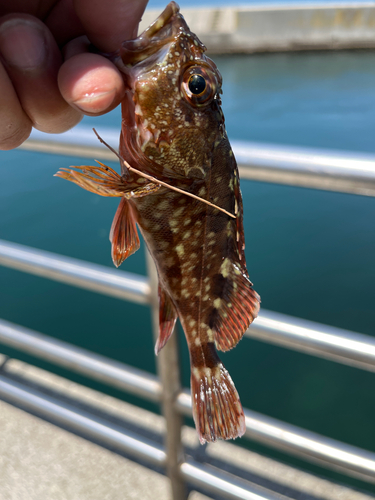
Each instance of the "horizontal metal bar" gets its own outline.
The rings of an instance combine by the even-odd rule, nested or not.
[[[0,240],[0,265],[12,268],[82,288],[138,303],[149,304],[150,289],[147,278],[139,275],[117,270],[67,257],[13,243]]]
[[[246,165],[274,168],[281,168],[291,172],[297,172],[314,173],[326,176],[335,176],[350,179],[375,181],[375,155],[331,150],[325,150],[314,148],[291,146],[285,146],[279,145],[240,141],[233,141],[237,159],[239,163]]]
[[[202,465],[192,460],[188,460],[180,465],[180,471],[185,480],[196,486],[203,488],[211,493],[218,494],[232,500],[279,500],[286,499],[286,497],[273,493],[266,489],[252,484],[247,481],[242,480],[219,469],[215,469],[212,467]]]
[[[311,462],[330,468],[371,483],[375,482],[375,453],[340,442],[280,421],[245,408],[246,428],[245,436],[253,440],[272,447],[278,448],[290,454]],[[191,416],[191,400],[190,391],[184,390],[179,394],[176,404],[178,409],[187,416]]]
[[[19,149],[53,154],[57,154],[82,157],[82,158],[101,159],[111,161],[118,162],[118,159],[104,144],[100,143],[93,131],[93,129],[85,126],[78,126],[62,134],[49,134],[33,129],[29,139],[22,144]],[[105,141],[115,149],[118,149],[120,129],[111,128],[98,129],[98,132]]]
[[[246,179],[297,186],[371,196],[375,196],[375,155],[289,146],[239,141],[232,140],[231,143],[239,165],[241,177]],[[117,161],[113,153],[100,144],[90,128],[82,126],[78,126],[73,130],[60,135],[48,135],[34,129],[29,139],[21,146],[22,149],[57,154],[70,155]],[[105,128],[100,132],[104,139],[115,148],[118,144],[119,130]]]
[[[98,440],[110,446],[114,446],[118,449],[159,466],[164,466],[166,459],[165,451],[145,438],[141,438],[115,425],[68,404],[62,402],[0,375],[0,396],[13,404],[20,405],[27,408],[29,411],[36,412],[46,418],[56,421],[60,424],[68,426],[85,435]]]
[[[375,372],[375,338],[369,336],[301,319],[270,311],[263,310],[259,316],[245,333],[247,337],[252,338],[309,354],[317,356],[369,371]]]
[[[65,368],[136,395],[156,402],[160,401],[161,393],[161,386],[156,376],[130,366],[90,352],[86,350],[11,323],[0,319],[0,343],[38,357]]]
[[[245,335],[260,340],[272,343],[362,369],[375,371],[375,339],[369,336],[308,321],[268,311],[262,309],[258,317]],[[2,265],[87,289],[127,300],[131,300],[142,303],[150,303],[150,287],[148,278],[139,275],[120,271],[47,252],[0,240],[0,265]]]
[[[246,436],[251,439],[282,450],[306,460],[368,482],[375,483],[375,453],[352,446],[338,441],[297,427],[247,409],[245,409],[246,428]]]
[[[375,156],[366,154],[316,149],[249,142],[232,141],[232,146],[238,162],[241,178],[245,179],[317,189],[371,196],[375,196]]]

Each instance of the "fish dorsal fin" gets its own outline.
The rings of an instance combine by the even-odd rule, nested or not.
[[[117,267],[129,256],[138,250],[140,246],[140,243],[137,231],[136,224],[129,201],[124,198],[122,198],[118,207],[112,223],[109,239],[110,239],[112,246],[112,258],[115,265]]]
[[[165,345],[172,334],[177,318],[177,313],[175,308],[169,296],[159,283],[158,295],[159,293],[159,336],[155,346],[155,352],[156,356]]]
[[[225,258],[220,269],[221,272],[220,277],[223,292],[222,298],[218,298],[213,301],[214,308],[209,319],[209,326],[214,331],[216,348],[222,351],[226,351],[231,349],[239,342],[246,330],[258,314],[260,305],[260,296],[252,289],[252,284],[248,277],[247,273],[242,270],[241,267],[231,262],[229,258]]]

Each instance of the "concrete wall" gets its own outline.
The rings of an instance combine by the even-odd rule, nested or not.
[[[259,5],[236,7],[181,9],[183,14],[192,31],[196,33],[207,47],[210,53],[245,53],[276,51],[358,48],[375,48],[375,2],[366,2],[362,3],[347,3],[286,5]],[[141,31],[154,20],[160,12],[153,9],[145,12],[141,25]]]

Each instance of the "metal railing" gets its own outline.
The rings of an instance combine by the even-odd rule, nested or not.
[[[151,288],[149,279],[139,275],[94,264],[9,242],[0,239],[0,265],[19,270],[107,295],[138,303],[151,304]],[[257,339],[306,353],[329,359],[345,364],[370,371],[375,371],[375,338],[365,335],[273,312],[261,309],[259,316],[245,334],[245,336]]]
[[[165,386],[158,378],[148,373],[19,326],[0,320],[0,342],[6,345],[152,401],[163,401]],[[152,290],[157,284],[143,277],[121,271],[115,271],[116,279],[112,270],[105,267],[29,248],[0,240],[0,264],[9,267],[102,293],[138,302],[152,304]],[[375,339],[364,335],[306,321],[263,310],[250,329],[246,332],[246,336],[273,343],[375,372]],[[245,408],[247,430],[245,435],[251,439],[307,460],[371,482],[375,482],[375,453],[357,448],[260,414]],[[185,389],[177,390],[169,388],[168,392],[171,415],[191,415],[191,401],[189,391]],[[168,368],[167,380],[179,380],[179,374],[171,378],[171,367],[178,365],[171,357],[176,358],[177,350],[172,340],[164,350],[165,358],[159,362]],[[180,447],[180,441],[175,435],[172,443],[173,447],[175,484],[181,483],[181,470],[185,470],[185,462],[181,458],[181,451],[176,448],[176,442]],[[0,380],[0,393],[18,401],[23,393],[19,387],[14,389],[11,381]],[[93,425],[103,440],[111,445],[114,431],[105,433],[102,427],[90,423],[89,430]],[[72,417],[72,412],[63,410],[64,418],[72,418],[71,425],[76,426],[77,416]],[[37,396],[32,405],[39,401],[39,410],[48,416],[48,411]],[[119,443],[139,457],[140,452],[122,443],[125,437]],[[178,493],[174,498],[184,498],[181,487],[177,486]],[[150,444],[140,441],[142,450]],[[153,464],[155,451],[150,452],[150,459]],[[178,437],[179,429],[178,425],[174,432]],[[228,498],[246,498],[239,496],[228,496]],[[158,312],[156,303],[153,311]],[[191,471],[190,465],[185,471]],[[227,495],[226,489],[221,493]]]
[[[298,147],[274,145],[252,142],[230,141],[239,166],[241,178],[246,179],[311,188],[370,196],[375,196],[375,155]],[[118,161],[113,153],[99,143],[92,130],[82,126],[60,135],[48,135],[34,129],[29,139],[20,147],[23,149],[50,153],[101,159],[107,161]],[[117,147],[119,134],[118,130],[108,129],[98,130],[103,137],[112,147]]]
[[[145,438],[132,433],[103,419],[47,395],[36,390],[0,375],[0,396],[13,403],[21,405],[29,410],[70,428],[88,437],[96,440],[153,465],[166,467],[168,462],[168,455],[161,446]],[[280,500],[280,496],[274,494],[265,488],[256,485],[210,466],[189,459],[177,463],[178,478],[170,478],[174,492],[173,498],[185,498],[184,484],[181,482],[185,480],[192,484],[234,500]],[[184,486],[176,492],[176,480]]]
[[[167,426],[165,449],[112,424],[22,385],[0,374],[0,395],[76,429],[109,445],[115,445],[125,451],[151,463],[165,466],[170,479],[175,500],[186,499],[185,481],[226,497],[236,499],[275,499],[274,494],[251,483],[217,471],[205,465],[185,459],[181,441],[181,415],[191,415],[191,402],[189,390],[180,387],[176,335],[172,337],[158,357],[157,364],[159,377],[19,326],[0,320],[0,342],[14,348],[149,400],[161,403]],[[366,195],[375,196],[375,158],[368,155],[345,155],[335,152],[312,152],[306,149],[273,147],[252,144],[234,143],[233,147],[238,160],[243,178]],[[158,329],[157,279],[152,262],[148,262],[149,278],[120,271],[0,240],[0,265],[48,278],[82,288],[138,303],[148,304],[152,307],[154,336]],[[263,310],[245,335],[246,336],[370,371],[375,371],[375,338]],[[257,413],[245,408],[247,430],[245,436],[298,457],[375,484],[375,453],[357,448]],[[49,136],[35,132],[22,148],[32,150],[112,160],[114,155],[98,144],[91,130],[81,129],[58,136]],[[117,142],[117,133],[103,133],[104,138],[114,146]]]

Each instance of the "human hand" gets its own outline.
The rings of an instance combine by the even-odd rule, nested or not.
[[[2,0],[0,4],[0,76],[0,149],[6,150],[16,148],[27,139],[33,126],[39,130],[50,133],[60,133],[71,128],[82,119],[83,114],[97,116],[114,109],[120,102],[124,93],[123,79],[117,68],[105,57],[88,52],[90,42],[103,52],[111,52],[119,49],[121,42],[135,37],[140,20],[148,0],[112,0],[108,2],[97,0]]]

